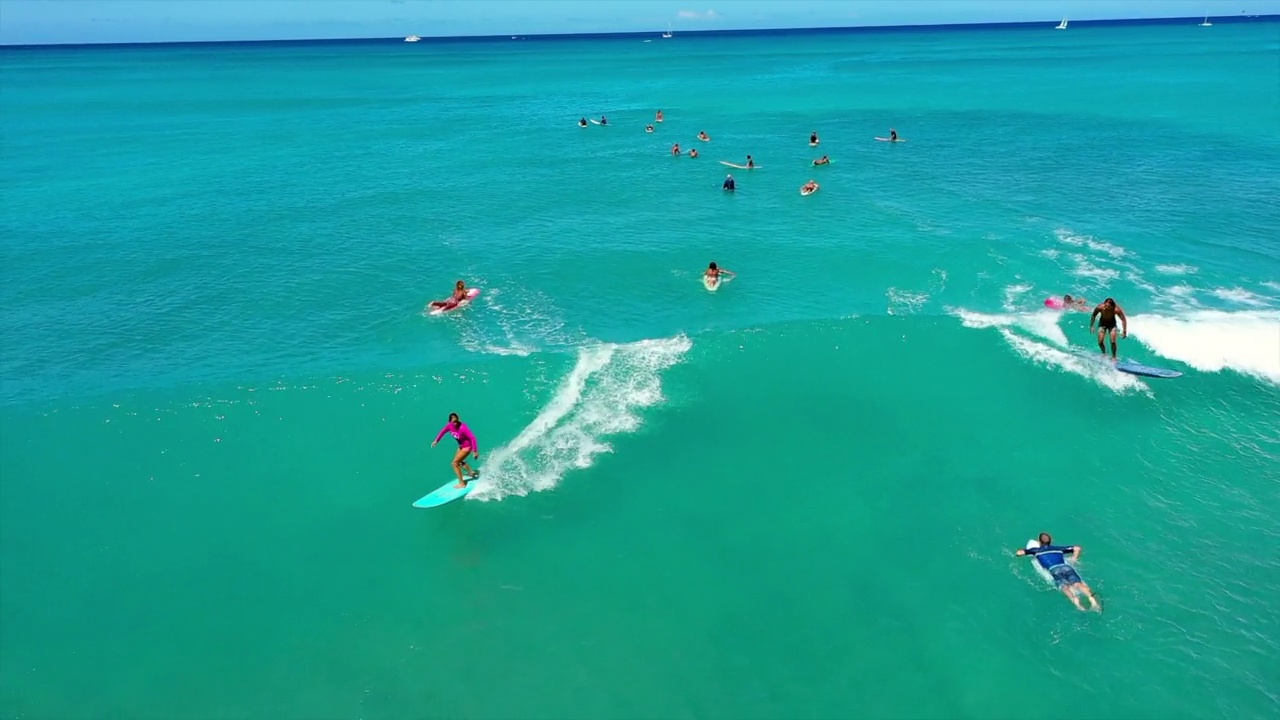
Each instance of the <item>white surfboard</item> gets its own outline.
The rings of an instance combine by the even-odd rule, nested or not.
[[[718,161],[722,164],[737,169],[748,170],[761,169],[762,166],[758,165],[752,166],[751,167],[744,165],[733,163],[726,161]]]

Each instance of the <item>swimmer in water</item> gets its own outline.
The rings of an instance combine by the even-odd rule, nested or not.
[[[810,145],[816,145],[820,143],[817,133],[815,131],[811,133],[809,143],[810,141]]]
[[[688,154],[690,158],[697,158],[698,156],[698,151],[694,148],[690,148]]]
[[[1074,298],[1069,293],[1063,296],[1063,302],[1064,308],[1070,309],[1085,310],[1087,309],[1087,301],[1083,298]]]
[[[653,133],[654,131],[654,125],[650,124],[646,126],[646,132],[649,133]]]
[[[584,117],[580,119],[579,124],[580,127],[587,127],[588,123],[587,119]]]
[[[678,143],[675,143],[671,150],[671,156],[679,156],[681,153],[681,151]]]
[[[455,308],[463,301],[467,299],[467,289],[463,280],[458,280],[455,285],[455,289],[451,297],[446,300],[431,301],[427,307],[447,310]]]
[[[1114,363],[1117,358],[1116,319],[1118,315],[1122,325],[1122,333],[1121,338],[1127,338],[1127,317],[1123,311],[1112,298],[1106,298],[1103,303],[1095,307],[1091,315],[1089,330],[1093,332],[1095,318],[1098,322],[1098,345],[1105,358],[1106,352],[1104,340],[1108,332],[1110,333],[1111,353],[1111,358]]]
[[[703,131],[700,131],[697,137],[698,140],[703,141],[710,141],[710,137]]]
[[[811,194],[819,189],[819,185],[814,181],[810,180],[801,188],[801,192],[805,194]]]
[[[713,285],[717,285],[725,278],[732,278],[736,274],[726,269],[720,269],[715,261],[709,263],[708,269],[704,273],[704,277],[710,280]]]
[[[664,120],[663,112],[659,109],[656,114],[655,121],[659,123],[663,122]]]
[[[452,466],[458,478],[457,488],[465,488],[469,480],[478,477],[478,473],[467,464],[466,460],[469,453],[475,460],[479,457],[477,440],[471,430],[461,422],[457,413],[451,413],[445,426],[441,429],[431,447],[434,448],[447,432],[458,441],[458,450],[452,462]],[[463,473],[464,468],[469,476],[464,480]]]
[[[1051,536],[1047,533],[1041,533],[1038,538],[1039,547],[1030,549],[1020,549],[1015,552],[1017,556],[1032,556],[1035,561],[1050,574],[1057,588],[1061,590],[1079,611],[1087,609],[1080,603],[1079,594],[1087,596],[1093,610],[1101,612],[1101,605],[1093,592],[1076,571],[1066,560],[1066,555],[1073,555],[1077,561],[1083,549],[1079,546],[1053,546]]]
[[[736,191],[736,184],[734,179],[731,175],[727,175],[722,185],[722,189],[726,191]]]
[[[815,166],[824,165],[830,164],[830,160],[828,156],[824,154],[820,159],[814,160],[812,164]]]

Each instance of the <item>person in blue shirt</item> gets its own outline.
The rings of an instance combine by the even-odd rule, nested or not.
[[[736,184],[734,179],[729,174],[724,181],[722,186],[723,190],[730,191],[734,191],[736,188]]]
[[[1031,556],[1049,573],[1055,584],[1080,611],[1085,610],[1079,598],[1082,593],[1090,600],[1091,609],[1101,612],[1101,606],[1093,592],[1066,559],[1067,554],[1078,560],[1083,549],[1079,546],[1055,546],[1049,533],[1041,533],[1038,538],[1039,548],[1017,549],[1016,556]]]

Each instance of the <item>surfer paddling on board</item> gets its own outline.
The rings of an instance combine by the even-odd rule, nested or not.
[[[802,186],[800,190],[801,194],[806,195],[811,194],[819,189],[819,185],[815,181],[811,180]]]
[[[1091,315],[1089,329],[1092,334],[1096,318],[1098,325],[1098,345],[1105,358],[1106,352],[1104,340],[1108,332],[1110,333],[1111,355],[1112,361],[1116,362],[1117,356],[1116,321],[1118,315],[1122,325],[1122,331],[1121,338],[1127,338],[1127,318],[1122,308],[1120,308],[1112,298],[1106,298],[1103,303],[1095,307]]]
[[[457,307],[462,301],[467,299],[468,292],[464,280],[458,280],[455,285],[455,289],[452,296],[446,300],[441,300],[431,301],[427,307],[449,310]]]
[[[1041,533],[1038,538],[1039,547],[1016,550],[1016,556],[1031,556],[1051,577],[1056,587],[1063,592],[1079,611],[1087,609],[1081,604],[1079,596],[1083,593],[1088,599],[1092,609],[1101,612],[1101,605],[1093,592],[1076,571],[1066,560],[1066,555],[1073,555],[1077,561],[1083,549],[1079,546],[1053,546],[1051,536],[1047,533]]]
[[[452,462],[452,466],[458,478],[457,488],[465,488],[469,480],[477,478],[479,474],[468,465],[466,461],[468,453],[478,460],[478,443],[473,433],[466,425],[462,423],[457,413],[451,413],[447,422],[430,446],[434,448],[446,433],[450,434],[457,440],[459,448]],[[468,477],[464,480],[463,469],[467,471]]]
[[[722,189],[726,191],[736,191],[736,184],[734,179],[731,175],[727,175],[722,185]]]
[[[700,131],[697,137],[698,140],[703,141],[710,141],[710,137],[704,131]]]
[[[719,268],[716,262],[712,261],[704,273],[704,277],[713,285],[719,284],[723,279],[735,277],[735,273],[726,269]]]
[[[1065,294],[1063,297],[1063,307],[1067,309],[1087,310],[1087,301],[1083,298],[1073,298],[1073,296],[1069,294]]]
[[[830,164],[830,160],[828,156],[824,154],[820,159],[814,160],[812,164],[815,166],[826,165]]]

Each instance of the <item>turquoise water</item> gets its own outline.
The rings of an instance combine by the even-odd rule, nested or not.
[[[1,52],[0,371],[0,716],[30,718],[389,718],[1274,717],[1280,710],[1280,565],[1276,508],[1280,498],[1280,23],[677,39],[11,50]],[[1186,373],[1179,380],[1141,380],[1096,363],[1086,316],[1045,311],[1042,299],[1065,292],[1119,300],[1132,321],[1121,354]],[[1078,613],[1010,552],[1042,529],[1085,548],[1081,571],[1107,603],[1104,615]],[[409,504],[450,477],[448,448],[427,446],[451,410],[479,434],[483,477],[467,501],[424,512]],[[473,307],[439,318],[420,312],[460,277],[485,290]],[[762,167],[722,194],[723,165],[751,153]],[[713,295],[697,279],[709,259],[740,275]],[[603,114],[614,126],[577,129],[576,118]],[[651,135],[642,131],[659,107],[668,119]],[[823,186],[812,198],[796,192],[810,178]],[[876,143],[893,126],[908,143]],[[703,157],[670,157],[673,141]]]

